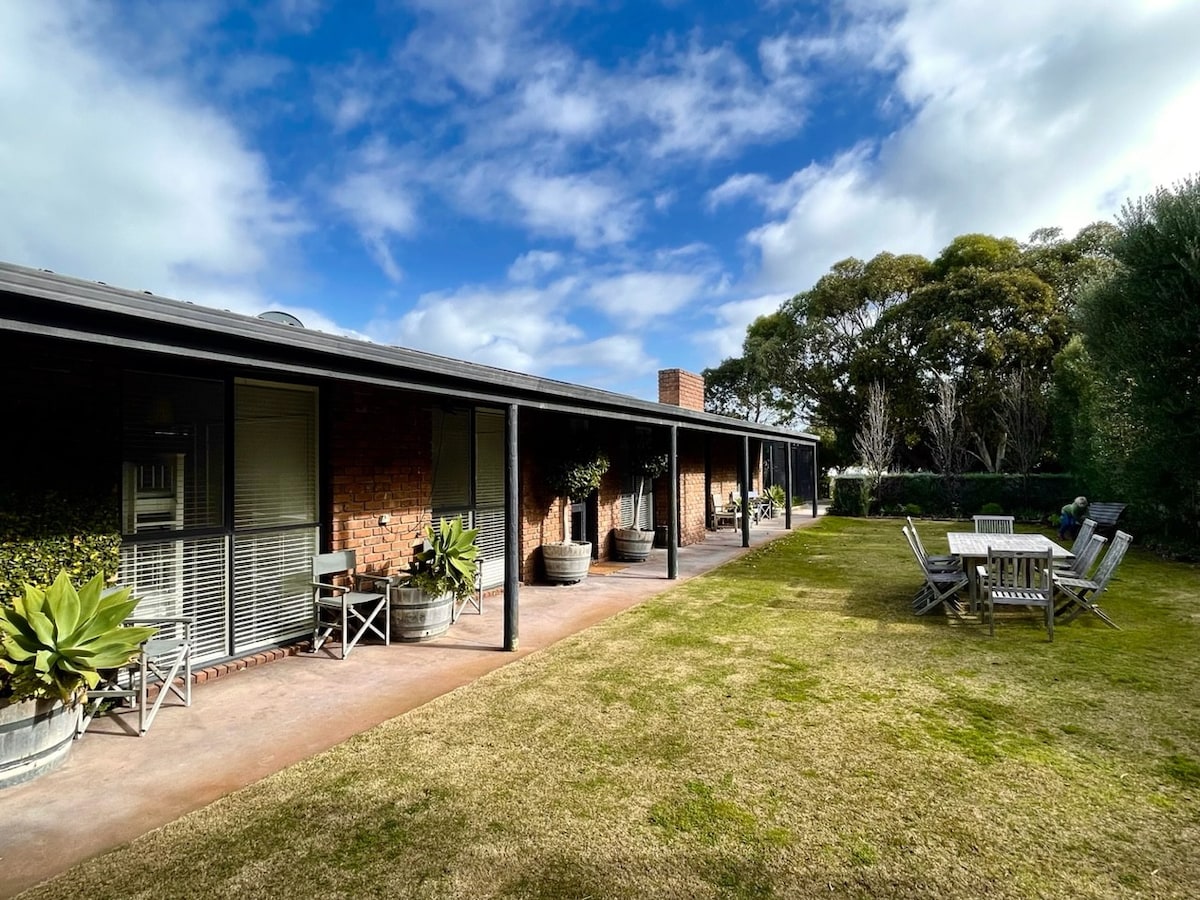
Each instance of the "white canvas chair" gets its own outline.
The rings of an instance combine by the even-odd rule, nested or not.
[[[314,631],[311,652],[316,653],[336,631],[341,637],[340,658],[345,659],[360,640],[370,631],[383,639],[385,645],[390,644],[389,593],[391,578],[357,573],[355,550],[346,550],[312,556],[312,579],[314,610]],[[364,583],[371,583],[376,590],[363,590]],[[378,624],[382,618],[382,630]]]
[[[88,691],[86,704],[81,714],[76,737],[82,736],[102,708],[124,725],[124,713],[137,712],[137,735],[144,736],[152,725],[160,709],[169,696],[175,696],[186,708],[191,706],[192,665],[194,618],[186,616],[140,616],[136,614],[125,621],[123,625],[156,627],[158,631],[141,645],[139,653],[125,667],[105,673],[97,687]]]
[[[1013,605],[1045,609],[1045,622],[1050,641],[1053,641],[1055,612],[1053,599],[1055,587],[1053,577],[1052,550],[1024,551],[993,549],[989,550],[985,581],[983,585],[986,614],[989,624],[989,634],[994,636],[995,610],[996,605]]]
[[[973,516],[975,533],[1004,534],[1013,534],[1015,517],[1011,516],[981,515]]]
[[[1069,622],[1085,611],[1092,612],[1114,629],[1120,628],[1097,604],[1098,599],[1104,594],[1127,550],[1132,540],[1132,535],[1118,530],[1110,548],[1091,579],[1056,573],[1054,580],[1056,595],[1060,600],[1056,612],[1063,622]],[[1094,535],[1093,541],[1099,537]]]
[[[928,565],[915,540],[907,527],[902,527],[902,531],[913,555],[922,571],[925,583],[913,598],[912,605],[915,615],[924,615],[944,604],[949,605],[957,603],[956,594],[969,584],[968,578],[960,565],[957,570],[939,569]]]

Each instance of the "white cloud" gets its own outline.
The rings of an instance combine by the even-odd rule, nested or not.
[[[712,356],[713,365],[726,358],[740,356],[747,328],[756,318],[776,312],[791,295],[783,293],[775,293],[724,303],[712,309],[712,316],[717,322],[716,327],[696,333],[692,340]]]
[[[33,4],[0,4],[0,206],[0,258],[204,302],[236,286],[251,290],[302,227],[293,204],[276,196],[264,159],[246,145],[224,116],[194,99],[184,87],[168,78],[140,76],[106,54],[105,21],[85,18],[92,8],[48,2]]]
[[[761,202],[771,186],[769,179],[759,173],[734,174],[706,194],[706,206],[711,211],[745,198],[755,199]]]
[[[1183,4],[1157,10],[1118,0],[1009,5],[1002,15],[985,14],[978,1],[892,3],[886,19],[876,16],[877,7],[863,3],[851,28],[890,36],[873,61],[895,84],[894,100],[910,111],[907,120],[885,140],[838,155],[830,162],[808,167],[779,186],[786,213],[754,230],[748,240],[761,252],[761,287],[794,291],[807,288],[834,262],[849,255],[869,256],[882,250],[935,253],[954,235],[968,231],[996,232],[1023,238],[1039,225],[1061,225],[1068,233],[1094,219],[1111,217],[1120,201],[1182,177],[1195,168],[1200,145],[1194,112],[1200,92],[1200,55],[1195,53],[1194,36],[1200,32],[1200,4]]]
[[[559,268],[565,262],[562,254],[550,251],[535,251],[527,252],[516,259],[510,266],[507,274],[510,281],[527,282],[539,280],[542,276]]]
[[[413,309],[394,321],[378,320],[369,324],[365,331],[378,341],[525,372],[544,372],[547,366],[546,352],[564,343],[578,341],[584,333],[567,320],[567,300],[574,287],[573,279],[562,279],[544,288],[529,286],[497,289],[482,285],[470,285],[451,291],[428,293],[420,296]]]
[[[353,168],[331,191],[331,200],[354,224],[372,257],[391,281],[398,282],[402,277],[401,269],[394,259],[389,242],[392,237],[409,237],[416,231],[418,222],[411,184],[414,178],[405,162],[386,145],[378,141],[371,141],[359,152],[353,162]]]
[[[503,182],[503,188],[518,205],[521,220],[533,233],[561,237],[570,237],[583,248],[622,242],[632,235],[637,214],[636,205],[617,188],[604,182],[596,175],[544,175],[526,171],[519,171]]]
[[[638,325],[673,313],[699,297],[704,289],[705,281],[702,275],[658,272],[631,272],[601,279],[589,285],[587,292],[593,303],[614,321]]]

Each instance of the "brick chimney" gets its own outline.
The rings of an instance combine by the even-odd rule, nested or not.
[[[700,375],[676,368],[658,371],[659,403],[672,405],[699,411],[704,411],[704,378]]]

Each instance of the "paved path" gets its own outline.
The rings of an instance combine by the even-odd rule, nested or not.
[[[61,872],[80,861],[116,847],[249,784],[607,618],[679,583],[665,580],[665,551],[655,550],[647,562],[570,586],[522,586],[520,592],[520,650],[508,654],[502,648],[502,599],[485,598],[484,615],[464,614],[445,637],[422,644],[359,645],[346,661],[322,654],[296,656],[238,672],[194,688],[191,708],[164,706],[149,734],[135,738],[110,717],[98,717],[61,768],[29,784],[0,790],[0,897],[8,897]],[[709,533],[704,543],[679,550],[680,581],[699,575],[744,553],[738,532]],[[751,544],[757,546],[784,535],[781,515],[751,530]],[[813,523],[808,515],[793,514],[795,527]]]

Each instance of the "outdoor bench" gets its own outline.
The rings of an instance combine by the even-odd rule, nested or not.
[[[1097,523],[1097,530],[1115,531],[1119,518],[1126,507],[1125,503],[1105,502],[1092,502],[1088,506],[1084,515]]]

